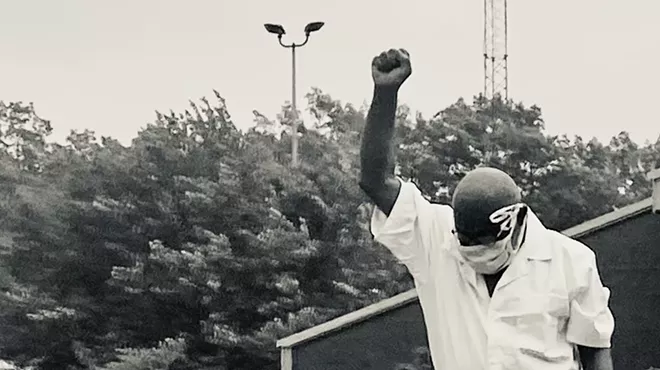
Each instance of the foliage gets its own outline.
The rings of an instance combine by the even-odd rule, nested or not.
[[[140,132],[128,147],[90,131],[72,132],[64,144],[47,144],[51,124],[37,116],[33,106],[19,103],[0,104],[0,213],[2,228],[0,239],[0,329],[0,356],[23,366],[70,369],[276,369],[278,354],[273,343],[280,338],[413,287],[406,270],[381,246],[374,244],[367,228],[372,207],[357,187],[359,146],[366,110],[342,103],[314,88],[307,96],[313,120],[300,130],[300,168],[290,169],[289,107],[285,106],[278,120],[271,120],[255,111],[256,127],[243,133],[234,126],[222,97],[216,92],[213,102],[205,99],[181,113],[157,114],[155,122]],[[496,166],[511,173],[523,188],[526,198],[548,226],[562,229],[648,196],[650,191],[643,174],[660,163],[660,143],[637,145],[623,132],[608,144],[546,135],[540,109],[498,100],[489,101],[479,97],[471,105],[460,99],[431,119],[412,115],[407,107],[398,108],[397,165],[400,176],[414,180],[429,198],[445,203],[462,174],[480,165]],[[420,370],[428,365],[413,362]]]
[[[176,339],[167,338],[159,343],[157,347],[145,349],[137,349],[129,348],[116,350],[120,353],[118,361],[109,363],[106,367],[98,368],[98,370],[154,370],[167,369],[178,361],[185,359],[185,354],[186,346],[185,341],[181,339]]]

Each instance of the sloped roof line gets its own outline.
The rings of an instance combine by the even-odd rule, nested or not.
[[[402,306],[406,305],[417,300],[417,295],[415,289],[407,291],[341,316],[319,325],[310,328],[281,339],[277,341],[277,348],[289,348],[329,334]],[[648,198],[643,200],[587,221],[563,231],[562,233],[573,238],[578,238],[608,227],[651,210],[653,202],[653,198]]]

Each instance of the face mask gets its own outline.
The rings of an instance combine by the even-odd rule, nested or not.
[[[519,232],[516,240],[512,240],[514,232],[513,229],[518,218],[518,214],[525,205],[519,204],[506,207],[494,212],[489,218],[492,223],[500,225],[500,233],[509,233],[506,237],[491,244],[487,245],[480,245],[464,246],[459,244],[459,252],[465,260],[477,273],[490,275],[498,272],[510,265],[519,248],[522,241],[523,233]],[[525,220],[519,225],[525,225]]]

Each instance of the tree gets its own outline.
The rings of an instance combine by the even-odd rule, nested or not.
[[[32,103],[26,105],[21,102],[14,102],[7,104],[0,102],[0,146],[4,153],[8,154],[14,158],[24,169],[37,172],[40,168],[40,163],[46,153],[47,145],[45,141],[46,137],[53,131],[49,121],[43,119],[36,114]]]
[[[522,105],[497,99],[490,101],[478,96],[470,106],[461,99],[428,121],[418,116],[416,124],[400,125],[399,167],[403,176],[417,182],[425,194],[436,201],[450,203],[449,196],[462,176],[467,172],[479,166],[492,166],[509,173],[522,189],[525,200],[534,209],[546,226],[561,230],[577,224],[649,195],[649,185],[642,177],[657,164],[657,149],[648,144],[643,150],[630,141],[626,134],[621,134],[607,147],[594,139],[586,144],[579,136],[572,140],[564,136],[549,136],[545,134],[541,110],[534,106],[527,108]]]

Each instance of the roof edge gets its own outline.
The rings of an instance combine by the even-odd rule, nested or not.
[[[398,307],[400,307],[416,300],[417,296],[415,289],[410,290],[393,296],[344,315],[338,317],[322,324],[312,327],[284,338],[277,341],[277,347],[284,348],[290,347],[308,341],[366,320]]]
[[[648,198],[643,200],[621,208],[606,214],[584,222],[563,231],[562,233],[573,238],[580,237],[594,232],[643,213],[651,210],[653,202],[653,198]]]
[[[315,326],[281,339],[276,344],[278,348],[289,348],[304,343],[366,320],[370,318],[407,304],[417,300],[417,296],[415,288],[341,316],[319,325]],[[584,222],[563,231],[562,234],[566,235],[573,238],[581,237],[651,210],[653,201],[652,197],[643,200],[624,207],[606,214]]]

